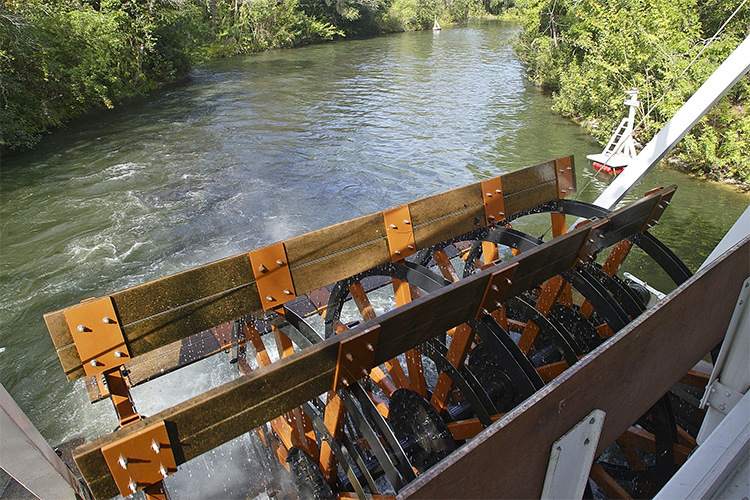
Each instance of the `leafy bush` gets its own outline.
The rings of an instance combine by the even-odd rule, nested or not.
[[[750,23],[750,6],[745,6],[724,34],[686,71],[690,63],[736,6],[717,0],[652,0],[648,2],[595,0],[519,0],[516,4],[522,9],[524,28],[516,49],[534,82],[554,92],[554,109],[563,115],[576,118],[588,126],[603,144],[607,141],[625,111],[623,105],[623,91],[637,88],[642,105],[636,120],[643,119],[643,124],[636,132],[636,139],[644,144],[660,129],[742,40]],[[750,181],[750,155],[741,152],[750,134],[750,123],[747,112],[750,93],[746,76],[680,144],[672,157],[683,161],[694,172],[716,178],[736,177],[746,182]]]

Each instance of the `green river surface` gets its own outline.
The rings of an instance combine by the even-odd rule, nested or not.
[[[109,402],[90,405],[82,381],[66,382],[42,318],[43,313],[260,246],[560,156],[575,154],[580,199],[592,202],[611,181],[596,176],[584,156],[602,150],[579,126],[550,112],[551,100],[525,79],[523,68],[511,49],[517,25],[496,21],[477,21],[464,26],[332,43],[212,61],[194,72],[188,81],[110,110],[92,114],[47,137],[31,152],[2,158],[0,182],[0,381],[52,445],[82,434],[89,440],[111,431],[118,423]],[[694,271],[750,202],[750,196],[734,188],[691,178],[661,163],[635,189],[625,201],[636,200],[651,188],[675,184],[679,186],[671,205],[654,231]],[[219,498],[259,495],[250,445],[239,439],[194,461],[168,480],[178,498]],[[138,409],[148,416],[235,377],[234,368],[211,359],[134,390]],[[646,258],[636,255],[628,261],[628,270],[667,292],[671,285]],[[547,228],[548,222],[533,221],[519,228],[540,236]]]

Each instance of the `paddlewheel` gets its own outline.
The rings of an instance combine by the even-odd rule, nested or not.
[[[278,498],[435,498],[434,484],[472,460],[497,468],[483,444],[501,432],[510,433],[538,406],[573,383],[599,355],[634,337],[624,335],[647,312],[652,299],[647,289],[622,277],[623,265],[635,248],[649,257],[678,287],[690,280],[692,272],[649,231],[667,208],[676,188],[658,188],[633,205],[613,212],[565,197],[576,191],[572,157],[561,158],[291,239],[46,315],[47,323],[68,378],[86,377],[92,401],[110,398],[119,412],[121,429],[77,449],[74,457],[96,499],[145,490],[148,497],[167,497],[160,480],[179,470],[179,465],[243,433],[249,433],[263,458],[292,479],[293,489],[267,477],[267,496]],[[563,434],[553,427],[607,406],[605,421],[615,421],[592,446],[596,449],[584,495],[593,498],[652,497],[695,448],[694,434],[701,416],[691,395],[705,386],[708,376],[688,369],[676,376],[654,376],[653,387],[633,392],[635,384],[607,385],[599,375],[586,375],[603,396],[577,403],[573,395],[561,399],[534,420],[543,449],[539,459],[501,464],[504,469],[517,469],[518,481],[491,496],[539,496],[552,442]],[[147,419],[138,415],[129,388],[224,350],[242,373],[240,378]],[[527,218],[550,217],[551,237],[548,242],[521,230]],[[488,496],[464,481],[458,489],[445,489],[445,498]],[[523,449],[536,446],[517,429],[518,441],[503,444]],[[613,413],[605,401],[621,392],[618,404],[628,409]],[[579,217],[586,220],[570,231],[567,226]]]

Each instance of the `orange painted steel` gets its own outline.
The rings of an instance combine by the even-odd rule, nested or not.
[[[609,498],[625,500],[634,500],[600,465],[595,463],[592,467],[590,474],[590,478],[598,485]]]
[[[380,332],[380,325],[376,324],[340,342],[336,364],[333,386],[334,391],[349,386],[364,377],[368,376],[374,365],[374,358]]]
[[[558,376],[570,366],[566,361],[562,360],[557,362],[542,366],[535,369],[545,383],[549,382]]]
[[[396,262],[416,253],[416,246],[409,205],[403,205],[383,212],[383,217],[390,255],[393,262]]]
[[[454,267],[450,262],[450,260],[444,250],[437,250],[432,256],[441,272],[444,277],[451,282],[455,282],[460,279]]]
[[[324,416],[324,424],[335,441],[340,441],[342,437],[345,420],[346,411],[342,401],[332,390],[328,392]],[[321,471],[326,480],[332,485],[337,479],[337,461],[332,449],[326,440],[321,441],[320,458],[319,462]]]
[[[482,193],[485,211],[485,225],[489,226],[506,218],[504,199],[504,195],[502,189],[502,181],[500,177],[486,180],[481,182]],[[486,258],[484,262],[489,262]]]
[[[118,369],[105,373],[104,375],[111,399],[118,417],[120,426],[125,426],[134,422],[141,420],[142,416],[137,413],[130,391],[126,377]]]
[[[542,292],[535,307],[542,315],[547,316],[557,301],[563,288],[565,281],[561,276],[556,276],[546,281],[542,286]],[[539,327],[531,320],[529,320],[518,342],[518,346],[524,353],[528,354],[539,332]]]
[[[114,370],[121,366],[131,359],[120,323],[111,298],[107,296],[102,298],[86,301],[79,306],[65,310],[64,315],[84,370],[87,376],[94,376],[104,372]]]
[[[428,397],[421,354],[417,349],[410,349],[405,355],[409,377],[409,384],[401,387],[409,387],[424,397]],[[395,297],[397,308],[409,303],[412,299],[412,289],[409,283],[396,278],[392,278]]]
[[[374,319],[376,315],[372,306],[360,281],[357,281],[349,286],[349,290],[358,309],[364,320],[367,321]],[[389,397],[397,388],[379,367],[373,367],[370,373],[371,377]],[[403,384],[408,384],[405,374],[398,360],[396,359],[390,361],[390,367],[386,365],[392,377]]]
[[[481,432],[484,428],[478,418],[471,418],[465,420],[447,423],[448,430],[450,431],[454,440],[462,440],[471,439]],[[504,416],[504,413],[489,416],[493,422],[498,420]]]
[[[463,365],[470,350],[474,339],[474,333],[470,326],[464,323],[460,325],[452,330],[452,340],[450,345],[446,354],[446,358],[454,367],[458,369]],[[440,372],[429,403],[440,412],[447,408],[446,402],[452,386],[452,379],[444,372]]]
[[[280,242],[248,253],[263,309],[268,310],[279,306],[296,297],[295,289],[292,278],[284,243]]]
[[[141,431],[102,447],[101,451],[114,480],[122,496],[128,496],[150,485],[158,483],[169,474],[173,473],[177,470],[177,466],[166,427],[165,422],[158,422],[146,428]]]

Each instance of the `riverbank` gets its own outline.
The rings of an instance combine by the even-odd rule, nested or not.
[[[213,57],[252,53],[277,48],[297,47],[347,37],[369,36],[381,33],[429,29],[436,13],[444,23],[463,22],[473,13],[481,13],[484,6],[467,0],[455,0],[449,4],[436,5],[432,0],[396,0],[369,2],[348,1],[301,3],[297,0],[257,0],[246,2],[224,0],[138,3],[60,0],[49,2],[41,0],[6,0],[0,4],[0,110],[0,153],[32,149],[42,136],[93,109],[118,107],[130,97],[146,95],[166,83],[177,81],[189,73],[197,64]]]
[[[526,7],[522,12],[523,31],[517,49],[533,82],[553,93],[554,111],[583,123],[604,144],[617,127],[623,112],[623,91],[636,88],[643,105],[636,117],[636,123],[646,116],[635,139],[645,145],[730,53],[744,40],[750,20],[750,4],[734,13],[735,3],[712,0],[677,0],[673,2],[612,4],[559,0],[549,10],[545,2]],[[750,82],[747,77],[741,80],[678,145],[672,156],[696,176],[747,184],[750,180]]]

